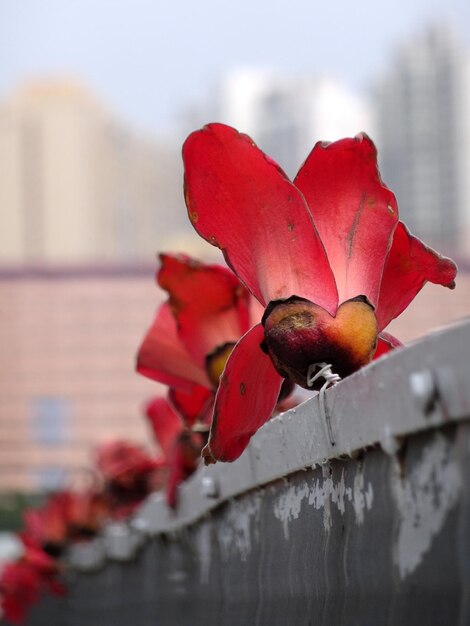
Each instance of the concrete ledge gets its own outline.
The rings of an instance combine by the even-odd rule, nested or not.
[[[242,624],[312,626],[390,625],[463,626],[470,624],[470,451],[470,325],[467,321],[389,355],[326,392],[336,446],[331,446],[316,397],[267,423],[257,434],[239,461],[200,469],[182,488],[179,511],[171,513],[160,496],[150,497],[132,521],[131,529],[124,524],[109,526],[98,540],[73,551],[69,573],[69,593],[64,599],[48,598],[34,608],[28,626],[100,626],[107,623],[116,626],[194,626],[238,626]]]
[[[392,454],[398,450],[402,437],[418,432],[468,418],[470,414],[470,321],[467,320],[427,337],[411,346],[396,351],[369,365],[328,391],[326,395],[335,442],[334,447],[330,444],[324,420],[319,409],[318,397],[312,398],[295,408],[271,420],[253,438],[248,448],[236,462],[200,468],[181,488],[178,510],[174,513],[168,509],[161,494],[153,494],[140,509],[133,524],[149,534],[167,533],[193,523],[227,500],[305,468],[314,467],[334,458],[354,455],[357,451],[379,443],[385,451]]]

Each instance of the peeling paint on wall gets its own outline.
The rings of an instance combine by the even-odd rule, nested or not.
[[[253,494],[249,499],[232,501],[229,505],[223,522],[220,526],[217,534],[223,558],[228,561],[231,555],[235,552],[239,554],[242,561],[246,561],[252,549],[252,540],[259,540],[259,519],[262,503],[262,497],[261,493]]]
[[[369,482],[365,491],[364,486],[364,475],[361,466],[355,476],[353,486],[353,496],[352,501],[354,508],[356,518],[356,522],[360,525],[364,523],[364,510],[366,509],[371,510],[373,499],[373,493],[372,484]]]
[[[309,484],[306,480],[299,486],[292,486],[280,495],[274,506],[274,515],[283,524],[284,536],[289,540],[289,525],[292,520],[298,519],[304,502],[318,510],[323,509],[323,526],[327,532],[332,526],[331,506],[335,505],[339,512],[344,515],[348,503],[352,504],[357,524],[362,524],[364,520],[364,511],[371,509],[373,501],[373,489],[370,481],[365,488],[362,467],[359,467],[354,478],[353,488],[346,486],[344,474],[344,469],[341,475],[341,479],[335,484],[332,478],[328,476],[321,479],[315,479]]]
[[[398,532],[394,549],[394,559],[402,579],[412,573],[422,561],[424,556],[430,549],[434,538],[441,530],[451,509],[457,504],[462,487],[463,481],[457,462],[452,457],[452,444],[440,433],[436,433],[433,442],[424,448],[421,458],[413,467],[407,476],[401,477],[398,463],[393,467],[392,482],[392,492],[397,504],[399,516]]]
[[[197,550],[200,569],[200,582],[203,584],[209,584],[209,579],[211,560],[211,550],[212,546],[211,537],[211,524],[208,523],[204,524],[199,524],[195,545]]]

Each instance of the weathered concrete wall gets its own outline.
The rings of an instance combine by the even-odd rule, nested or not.
[[[401,455],[391,457],[378,448],[366,452],[359,460],[335,460],[321,468],[298,473],[225,504],[204,519],[186,529],[150,540],[132,563],[109,563],[102,571],[72,576],[69,596],[63,601],[51,600],[37,609],[31,622],[35,626],[74,626],[227,625],[255,624],[278,625],[374,625],[384,624],[469,625],[470,619],[470,493],[467,482],[470,475],[470,423],[464,423],[410,437]]]
[[[270,423],[256,436],[249,450],[235,464],[205,468],[184,487],[179,515],[169,515],[158,497],[151,498],[137,515],[135,526],[146,531],[146,540],[130,562],[109,561],[98,572],[71,572],[70,595],[63,600],[50,599],[32,612],[31,626],[93,626],[280,625],[377,626],[386,625],[470,625],[470,376],[470,327],[464,324],[371,366],[327,393],[336,440],[333,451],[315,399]],[[74,556],[76,566],[91,567],[94,558]]]

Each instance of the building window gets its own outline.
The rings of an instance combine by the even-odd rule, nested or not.
[[[70,406],[67,399],[59,397],[39,397],[32,400],[32,437],[35,442],[44,445],[60,445],[70,441]]]
[[[66,471],[62,468],[55,466],[44,466],[33,471],[32,476],[33,488],[39,492],[53,492],[64,488],[68,482],[68,476]]]

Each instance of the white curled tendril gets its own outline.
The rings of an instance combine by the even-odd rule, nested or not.
[[[322,378],[326,381],[322,386],[319,392],[319,401],[321,413],[326,423],[329,437],[331,445],[334,446],[335,442],[333,436],[331,424],[331,419],[326,404],[324,395],[327,389],[341,381],[341,377],[332,371],[332,365],[324,362],[323,362],[310,365],[307,373],[307,386],[311,388],[318,379]]]

